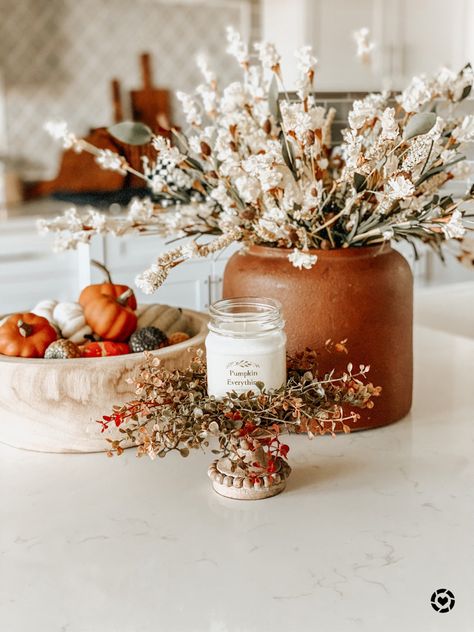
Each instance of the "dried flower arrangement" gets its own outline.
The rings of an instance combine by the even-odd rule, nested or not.
[[[441,245],[445,240],[462,238],[468,221],[463,202],[473,197],[470,189],[462,199],[455,199],[441,189],[447,181],[466,174],[467,164],[461,151],[464,144],[474,140],[474,115],[456,115],[456,107],[471,91],[474,75],[469,64],[458,73],[444,68],[433,77],[419,76],[397,97],[387,93],[373,94],[354,102],[340,146],[332,144],[331,127],[336,112],[320,107],[313,92],[316,60],[307,46],[295,53],[300,76],[295,99],[289,97],[284,87],[279,55],[272,43],[255,44],[255,57],[234,30],[228,29],[228,50],[236,59],[243,72],[243,82],[234,82],[220,91],[216,77],[202,58],[198,62],[205,80],[192,95],[178,93],[189,128],[186,134],[173,130],[174,146],[162,137],[153,137],[149,129],[138,123],[121,123],[109,130],[124,142],[140,144],[150,141],[157,153],[156,164],[143,159],[144,173],[139,175],[146,180],[156,201],[137,200],[132,203],[126,217],[112,217],[91,209],[82,215],[73,208],[57,219],[40,221],[40,230],[59,233],[59,248],[69,248],[107,231],[118,236],[130,232],[191,237],[187,242],[161,255],[150,268],[137,277],[137,284],[145,293],[152,293],[162,284],[171,268],[191,257],[205,257],[235,241],[291,249],[290,262],[299,269],[314,266],[317,256],[308,250],[364,246],[391,240],[406,240],[416,249],[417,241],[430,245],[442,256]],[[49,123],[46,128],[68,148],[91,151],[103,167],[123,172],[132,170],[122,156],[90,146],[70,132],[64,123]],[[372,50],[366,31],[357,33],[358,55],[365,59]]]
[[[280,440],[281,434],[289,431],[306,434],[310,438],[328,433],[350,432],[350,423],[357,418],[357,413],[347,409],[373,407],[373,398],[380,394],[381,389],[368,382],[366,378],[370,367],[361,365],[355,372],[351,363],[343,373],[336,375],[334,371],[321,375],[318,369],[318,354],[309,349],[288,359],[288,377],[286,385],[274,391],[266,391],[263,384],[256,384],[261,391],[238,394],[232,391],[220,400],[207,394],[206,364],[201,351],[197,351],[186,370],[169,370],[162,366],[159,359],[148,353],[144,363],[130,380],[135,386],[135,398],[121,406],[114,406],[112,413],[99,420],[103,431],[117,427],[122,439],[107,439],[110,445],[109,456],[123,454],[124,444],[135,443],[138,456],[165,457],[170,451],[177,451],[185,458],[192,449],[209,448],[211,438],[217,441],[219,447],[211,451],[229,462],[229,473],[227,477],[216,471],[216,463],[211,466],[210,475],[217,483],[238,488],[256,489],[282,483],[281,478],[290,472],[287,465],[281,469],[281,459],[286,459],[290,447]],[[348,352],[343,343],[328,344],[325,353]]]

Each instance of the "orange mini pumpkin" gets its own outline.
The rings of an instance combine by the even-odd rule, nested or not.
[[[48,346],[58,338],[57,333],[47,319],[32,313],[17,313],[9,317],[0,328],[0,353],[10,356],[32,358],[44,357],[44,354]]]
[[[133,310],[137,309],[137,303],[136,298],[131,288],[125,285],[109,283],[103,283],[88,286],[83,289],[79,297],[79,304],[85,309],[88,304],[93,301],[102,296],[106,296],[117,299],[124,294],[127,290],[130,290],[130,294],[127,299],[126,306]]]
[[[96,334],[105,339],[118,342],[125,342],[135,330],[137,326],[137,317],[133,310],[127,307],[127,302],[133,292],[128,288],[117,298],[109,295],[101,294],[87,301],[84,308],[84,315],[87,323]]]
[[[126,291],[130,289],[130,293],[127,299],[126,306],[133,310],[137,309],[137,303],[136,298],[133,292],[128,286],[120,284],[114,284],[112,281],[111,276],[107,268],[102,264],[94,260],[90,262],[95,266],[99,268],[107,276],[107,282],[99,284],[93,284],[88,286],[83,289],[79,297],[79,304],[85,309],[86,305],[91,301],[94,300],[102,295],[109,296],[116,299],[123,295]]]

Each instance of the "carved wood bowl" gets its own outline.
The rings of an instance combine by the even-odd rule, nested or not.
[[[121,356],[59,360],[14,358],[0,355],[0,442],[19,448],[44,452],[72,453],[77,452],[99,452],[108,449],[105,437],[118,438],[119,433],[109,432],[102,434],[97,420],[110,412],[114,404],[121,404],[130,399],[133,393],[133,385],[128,384],[126,379],[143,360],[143,353],[135,353]],[[182,310],[189,316],[191,339],[153,352],[167,368],[185,368],[190,360],[189,348],[203,348],[207,330],[208,317],[204,314],[190,310]]]

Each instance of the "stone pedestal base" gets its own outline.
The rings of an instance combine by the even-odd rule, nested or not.
[[[283,491],[286,485],[286,480],[291,472],[291,468],[286,461],[279,457],[276,462],[275,472],[271,474],[259,474],[258,470],[246,471],[238,467],[232,472],[230,459],[226,457],[215,461],[211,464],[208,470],[208,475],[212,482],[213,489],[219,494],[229,498],[241,500],[255,500],[267,498],[278,494]]]

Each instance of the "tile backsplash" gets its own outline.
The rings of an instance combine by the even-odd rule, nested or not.
[[[56,173],[59,149],[43,130],[44,121],[51,119],[65,119],[78,134],[86,133],[89,128],[110,124],[112,120],[110,81],[114,76],[121,80],[126,113],[128,90],[140,87],[141,82],[138,59],[141,52],[148,51],[152,54],[154,80],[156,85],[172,90],[191,90],[200,80],[195,63],[196,53],[206,52],[218,76],[225,76],[227,82],[239,77],[239,69],[225,52],[225,27],[231,24],[252,38],[258,36],[259,0],[193,0],[24,0],[18,1],[0,0],[0,72],[3,77],[4,121],[0,121],[6,131],[7,152],[19,167],[21,175],[27,179],[52,178]],[[173,107],[174,123],[180,123],[179,108]],[[5,153],[5,148],[0,147],[0,154]]]

